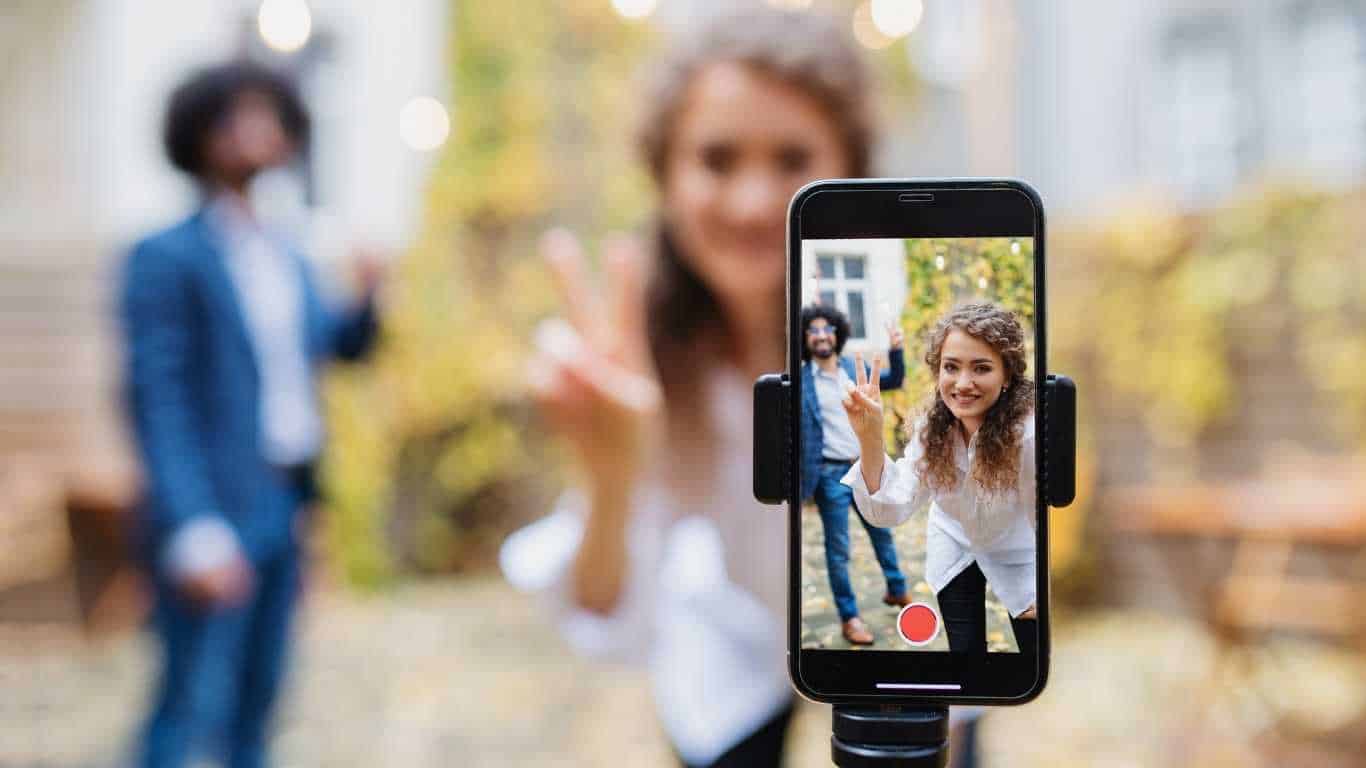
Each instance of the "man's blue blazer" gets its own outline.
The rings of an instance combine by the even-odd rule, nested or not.
[[[144,472],[144,494],[138,528],[140,548],[153,567],[165,541],[184,522],[199,515],[218,515],[236,530],[247,557],[258,561],[283,551],[292,543],[298,499],[286,476],[263,456],[259,375],[242,308],[216,233],[201,210],[184,221],[137,243],[129,254],[122,277],[120,311],[126,343],[124,381],[126,402]],[[365,354],[375,338],[377,325],[372,301],[350,312],[334,313],[324,306],[306,260],[293,253],[302,273],[306,349],[316,365],[331,357],[354,359]]]

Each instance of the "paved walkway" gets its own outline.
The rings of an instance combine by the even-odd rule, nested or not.
[[[371,597],[335,591],[311,594],[304,617],[298,658],[274,743],[278,766],[399,766],[408,767],[675,766],[652,714],[652,701],[639,669],[591,663],[567,655],[561,640],[536,616],[536,606],[493,578],[417,583]],[[1146,614],[1114,612],[1081,617],[1057,616],[1051,681],[1042,698],[1025,707],[991,712],[982,727],[983,766],[1324,766],[1360,765],[1357,749],[1329,746],[1343,734],[1357,734],[1366,718],[1366,658],[1297,641],[1230,656],[1192,621]],[[96,643],[85,643],[67,627],[0,625],[0,768],[110,768],[126,765],[135,724],[141,715],[153,665],[153,649],[146,634],[131,633]],[[829,767],[829,712],[824,706],[802,706],[792,736],[793,768]],[[1265,735],[1271,722],[1289,723],[1302,751],[1278,761],[1264,757],[1277,752]]]
[[[453,766],[514,768],[518,766],[671,765],[673,758],[652,715],[652,700],[640,669],[576,659],[536,613],[536,605],[493,578],[413,584],[380,595],[362,596],[335,591],[309,596],[291,685],[280,714],[274,752],[280,766]],[[49,766],[101,768],[126,765],[153,673],[155,646],[147,633],[131,633],[89,644],[64,626],[0,627],[0,768]],[[812,758],[798,765],[821,765],[828,735],[828,713],[814,706],[803,712],[797,735]]]

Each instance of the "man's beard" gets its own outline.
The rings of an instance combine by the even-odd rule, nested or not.
[[[835,354],[833,345],[824,345],[812,349],[813,356],[823,359],[827,359]]]

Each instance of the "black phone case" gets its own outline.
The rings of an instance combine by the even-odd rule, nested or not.
[[[790,503],[793,522],[789,544],[789,564],[800,563],[796,518],[800,504],[799,392],[792,380],[799,370],[799,339],[789,338],[789,373],[762,376],[755,384],[755,438],[754,491],[756,498],[767,503]],[[1038,194],[1025,182],[999,179],[880,179],[876,180],[830,180],[812,183],[799,190],[789,206],[789,258],[795,259],[794,246],[802,236],[794,214],[816,192],[828,190],[844,191],[905,189],[898,202],[909,204],[927,201],[924,189],[943,186],[955,190],[1008,189],[1026,194],[1037,211],[1035,235],[1039,257],[1036,312],[1039,370],[1045,370],[1046,327],[1043,276],[1044,245],[1043,206]],[[1039,398],[1041,439],[1040,495],[1049,506],[1066,506],[1074,496],[1075,386],[1066,376],[1048,375],[1042,379]],[[811,689],[803,682],[798,663],[800,615],[795,601],[789,611],[789,670],[795,689],[806,698],[827,703],[846,704],[1020,704],[1035,698],[1046,685],[1049,664],[1047,550],[1039,553],[1038,568],[1042,575],[1038,595],[1040,613],[1038,674],[1034,684],[1021,694],[1008,699],[917,694],[907,696],[869,695],[829,695]],[[789,283],[789,336],[795,335],[795,306],[800,300],[799,290]],[[1047,542],[1046,514],[1039,524]],[[790,600],[796,600],[796,587],[789,584]],[[884,237],[870,230],[859,237]],[[792,572],[788,579],[799,585],[800,577]]]

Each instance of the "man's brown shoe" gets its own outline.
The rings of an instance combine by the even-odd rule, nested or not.
[[[887,593],[882,597],[882,602],[887,605],[902,608],[910,604],[914,600],[908,593],[900,595],[894,595]]]
[[[850,643],[856,645],[870,645],[874,643],[874,636],[862,619],[856,616],[847,621],[842,624],[842,633],[844,638]]]

